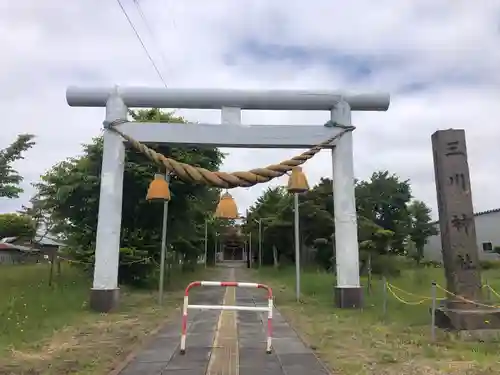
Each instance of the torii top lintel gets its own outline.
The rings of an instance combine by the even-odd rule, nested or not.
[[[234,107],[242,109],[261,110],[331,110],[339,101],[343,100],[349,104],[351,111],[386,111],[390,103],[390,94],[378,92],[357,94],[345,93],[337,91],[271,90],[264,90],[258,91],[250,90],[214,89],[185,89],[163,88],[129,87],[81,87],[69,86],[66,92],[67,101],[70,106],[81,107],[105,107],[108,99],[112,93],[117,91],[126,106],[134,108],[175,108],[198,109],[220,109],[224,107]]]

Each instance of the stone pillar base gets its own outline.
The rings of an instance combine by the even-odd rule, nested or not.
[[[111,312],[117,308],[119,303],[119,288],[115,289],[91,289],[90,298],[90,306],[91,310],[101,313],[106,313]]]
[[[335,287],[335,293],[334,291],[335,299],[335,306],[339,308],[345,308],[358,309],[363,307],[363,287]]]
[[[442,306],[435,310],[435,321],[436,327],[451,331],[465,331],[488,330],[496,330],[500,329],[500,311],[496,309],[492,309],[477,307],[473,307],[469,309],[452,309]]]

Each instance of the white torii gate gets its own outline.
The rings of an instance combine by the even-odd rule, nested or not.
[[[118,125],[122,132],[143,143],[158,143],[182,145],[204,145],[218,147],[249,148],[310,148],[345,131],[345,127],[351,127],[351,111],[387,111],[390,101],[389,95],[384,93],[352,94],[329,91],[307,91],[273,90],[263,91],[204,89],[179,89],[130,87],[96,88],[68,87],[66,94],[68,105],[78,107],[106,107],[105,121],[127,120],[128,107],[159,108],[221,109],[221,124],[199,124],[139,123],[131,122]],[[91,309],[105,313],[117,306],[119,293],[118,274],[125,151],[124,140],[114,132],[105,128],[96,244],[94,277],[90,300]],[[333,169],[333,192],[335,223],[335,240],[337,283],[335,290],[335,305],[342,308],[361,307],[363,298],[359,277],[359,256],[354,185],[352,132],[348,131],[335,140],[331,146]],[[331,121],[324,125],[241,125],[241,110],[323,110],[331,112]]]

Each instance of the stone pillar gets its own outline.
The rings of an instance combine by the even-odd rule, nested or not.
[[[333,192],[335,224],[335,244],[337,284],[335,290],[335,306],[342,308],[361,308],[363,304],[363,290],[360,285],[359,264],[359,254],[357,230],[357,216],[355,198],[353,155],[353,140],[352,131],[348,131],[336,140],[336,147],[332,151],[333,177]],[[331,121],[334,126],[351,127],[351,110],[348,103],[340,101],[331,112]]]
[[[481,280],[472,200],[470,179],[464,130],[451,129],[436,132],[432,135],[432,139],[440,228],[443,260],[448,291],[473,301],[481,300]],[[470,304],[450,298],[447,307],[452,308],[469,308]]]
[[[446,281],[446,289],[458,297],[448,296],[445,306],[436,309],[436,325],[441,328],[459,331],[463,333],[468,332],[475,336],[486,330],[498,330],[500,326],[500,310],[488,308],[487,303],[482,301],[480,268],[473,211],[471,188],[465,136],[464,130],[451,129],[435,132],[432,136],[432,141],[439,215],[442,250]]]

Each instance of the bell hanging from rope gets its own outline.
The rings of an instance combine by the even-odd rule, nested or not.
[[[164,175],[160,174],[155,174],[153,181],[150,183],[147,194],[146,200],[151,201],[170,201],[171,197],[168,183],[166,180]]]
[[[288,182],[287,190],[292,193],[301,193],[305,192],[309,190],[309,185],[307,179],[300,166],[297,166],[292,169]]]
[[[216,209],[215,217],[225,219],[237,219],[239,218],[236,204],[232,196],[226,191],[221,197]]]

